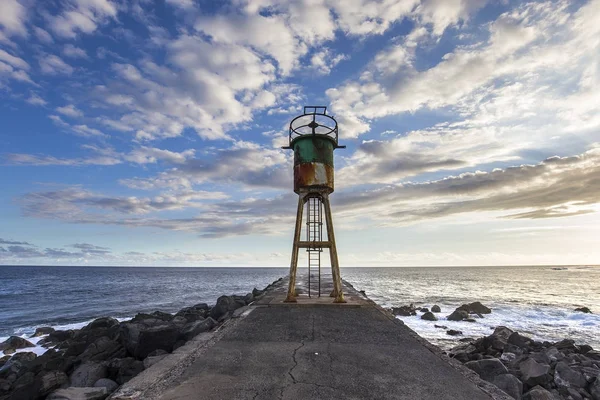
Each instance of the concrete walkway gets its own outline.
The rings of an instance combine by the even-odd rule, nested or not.
[[[479,387],[491,388],[469,374],[461,367],[453,366],[444,360],[438,351],[418,337],[400,321],[392,317],[345,283],[344,290],[348,304],[334,304],[328,296],[309,298],[301,287],[297,305],[283,303],[288,283],[284,279],[251,308],[251,312],[229,330],[186,370],[159,398],[163,400],[204,399],[468,399],[503,398],[501,394],[493,396]],[[331,286],[331,282],[323,284],[323,292],[327,293]]]

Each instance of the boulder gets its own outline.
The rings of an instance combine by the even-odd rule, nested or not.
[[[73,372],[70,377],[70,386],[75,387],[90,387],[94,385],[94,383],[100,379],[107,377],[107,368],[104,363],[92,362],[86,362],[77,367]]]
[[[394,315],[407,316],[415,316],[416,314],[417,308],[412,303],[409,305],[405,305],[398,307],[393,307],[392,306],[391,311]]]
[[[110,328],[119,325],[119,321],[114,318],[110,317],[102,317],[96,319],[89,324],[80,330],[83,331],[92,330],[102,328]]]
[[[182,309],[176,313],[175,318],[182,317],[186,319],[186,322],[190,321],[194,321],[205,318],[209,312],[209,310],[203,307],[199,307],[193,306],[191,307],[187,307]]]
[[[587,380],[583,374],[572,369],[567,363],[561,361],[556,364],[555,368],[554,377],[554,381],[558,388],[584,388],[587,384]],[[600,370],[598,372],[600,375]]]
[[[110,379],[105,378],[101,378],[103,379],[100,379],[94,383],[94,387],[103,387],[107,389],[107,392],[111,393],[115,391],[119,386],[116,382]]]
[[[448,329],[448,327],[446,326],[434,324],[435,329],[436,328],[443,329]]]
[[[181,332],[182,337],[186,340],[189,340],[201,333],[209,331],[216,325],[216,321],[209,317],[205,319],[200,321],[190,323],[185,326],[184,327]]]
[[[254,297],[255,298],[260,297],[264,292],[264,290],[260,290],[256,288],[254,288],[252,292],[252,294]]]
[[[579,307],[574,309],[574,312],[591,313],[592,313],[590,309],[587,307]]]
[[[462,335],[462,331],[450,329],[449,331],[448,329],[446,333],[449,335],[454,336],[458,335]]]
[[[82,352],[78,358],[83,361],[102,361],[114,358],[121,358],[126,356],[126,350],[120,343],[105,336],[99,338],[90,345]]]
[[[220,296],[217,300],[217,302],[214,307],[210,311],[210,317],[214,320],[218,320],[229,312],[234,310],[245,305],[244,301],[236,301],[236,298],[233,296]]]
[[[556,400],[556,398],[553,394],[542,387],[540,386],[536,386],[523,395],[523,400]]]
[[[59,371],[47,371],[42,373],[36,377],[39,381],[39,385],[38,392],[41,397],[48,395],[51,392],[59,388],[64,384],[68,382],[69,380],[68,376],[63,372]]]
[[[37,337],[49,334],[55,331],[55,329],[51,327],[38,327],[35,332],[31,337]]]
[[[531,339],[521,335],[517,332],[513,332],[507,339],[507,343],[518,347],[523,349],[527,349],[529,346],[530,341],[531,343]]]
[[[43,354],[38,357],[33,361],[28,364],[29,369],[33,371],[37,372],[45,370],[60,371],[66,373],[71,370],[73,366],[75,361],[75,357],[69,357],[65,356],[62,352],[59,352],[53,349],[49,349]]]
[[[0,344],[0,351],[7,353],[7,350],[14,350],[26,348],[31,347],[35,347],[35,345],[23,338],[16,336],[11,336]]]
[[[108,390],[104,387],[70,387],[66,389],[59,389],[51,393],[45,400],[104,400],[109,394]]]
[[[421,317],[421,319],[431,321],[437,321],[437,317],[431,312],[425,312]]]
[[[548,365],[539,363],[532,358],[528,358],[528,359],[520,363],[519,367],[520,373],[521,371],[522,382],[531,387],[538,385],[542,385],[548,383],[552,378],[550,374],[550,368]]]
[[[600,376],[598,376],[593,383],[591,383],[589,387],[589,391],[592,396],[593,400],[600,400]]]
[[[45,346],[53,345],[64,342],[69,339],[73,338],[76,332],[73,330],[67,330],[65,331],[61,330],[57,330],[50,333],[47,337],[42,339],[38,344]]]
[[[0,370],[0,379],[7,379],[13,381],[18,378],[25,374],[29,369],[28,364],[36,358],[35,353],[29,352],[21,352],[14,355],[4,364]],[[11,375],[13,377],[11,380]]]
[[[468,304],[464,304],[457,308],[456,310],[461,310],[465,311],[470,314],[490,314],[492,310],[484,305],[478,301],[477,302],[473,302]]]
[[[11,393],[9,399],[35,399],[39,398],[38,386],[35,381],[35,374],[31,372],[26,372],[13,382],[13,388]]]
[[[0,396],[10,391],[12,384],[11,382],[5,379],[0,379]]]
[[[449,315],[447,316],[447,320],[454,321],[461,321],[470,317],[467,311],[457,309]]]
[[[123,384],[127,382],[144,370],[143,362],[136,360],[132,357],[126,357],[128,358],[116,359],[110,360],[107,364],[107,370],[109,378],[115,381],[119,384]]]
[[[501,361],[495,358],[490,359],[484,359],[475,361],[471,361],[464,364],[465,366],[474,371],[485,381],[492,382],[495,377],[499,375],[507,374],[508,370]]]
[[[120,337],[121,343],[125,348],[129,354],[142,361],[148,354],[155,350],[160,349],[171,352],[179,336],[179,332],[176,326],[172,324],[166,324],[154,326],[149,326],[139,323],[121,323],[121,333]]]
[[[507,374],[509,373],[495,376],[492,381],[493,384],[515,399],[520,400],[523,389],[523,384],[518,378],[511,374]]]
[[[435,306],[432,306],[431,311],[437,313],[441,312],[441,308],[437,305],[433,305]]]
[[[163,354],[165,355],[151,356],[150,356],[144,359],[143,362],[144,369],[148,369],[149,368],[153,365],[160,361],[168,355],[169,354]]]
[[[429,312],[429,309],[425,307],[424,307],[420,309],[420,312],[426,313]]]

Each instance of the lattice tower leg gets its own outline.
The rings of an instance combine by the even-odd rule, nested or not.
[[[330,243],[330,255],[334,288],[331,294],[332,297],[335,297],[334,303],[345,303],[342,289],[341,276],[338,259],[332,217],[330,204],[328,194],[324,194],[322,197],[327,228],[328,240]]]
[[[290,268],[289,279],[289,284],[287,296],[284,302],[296,302],[296,278],[298,255],[299,249],[299,245],[301,233],[303,212],[305,200],[305,195],[299,195],[296,221],[294,234],[293,247],[292,251]]]

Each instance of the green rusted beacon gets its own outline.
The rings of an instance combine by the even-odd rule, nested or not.
[[[329,199],[329,195],[334,191],[334,171],[333,150],[346,147],[338,145],[338,125],[336,120],[328,114],[326,106],[305,106],[303,114],[293,119],[289,128],[289,145],[283,149],[294,149],[294,191],[299,197],[290,272],[290,279],[286,302],[297,302],[297,298],[302,295],[296,288],[296,277],[299,248],[305,248],[308,256],[308,286],[306,293],[310,298],[314,294],[321,297],[321,255],[324,249],[328,249],[332,268],[333,288],[329,295],[338,303],[345,302],[343,294]],[[302,226],[305,204],[309,204],[306,208],[306,240],[301,240]],[[327,235],[323,240],[323,216],[325,216]]]

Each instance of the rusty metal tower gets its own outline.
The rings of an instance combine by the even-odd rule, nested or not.
[[[289,128],[289,145],[283,149],[294,149],[294,192],[299,195],[289,279],[289,287],[285,302],[296,302],[296,277],[299,248],[305,248],[308,254],[308,295],[312,296],[311,275],[312,270],[318,270],[318,297],[321,293],[321,255],[325,247],[329,250],[333,281],[333,290],[330,295],[337,304],[345,302],[343,294],[330,205],[329,196],[334,190],[334,174],[333,151],[338,148],[346,148],[338,145],[338,125],[336,120],[328,114],[326,106],[305,106],[303,114],[293,119]],[[306,241],[301,241],[302,222],[305,204],[308,204],[306,215]],[[323,214],[327,231],[327,240],[323,240]]]

